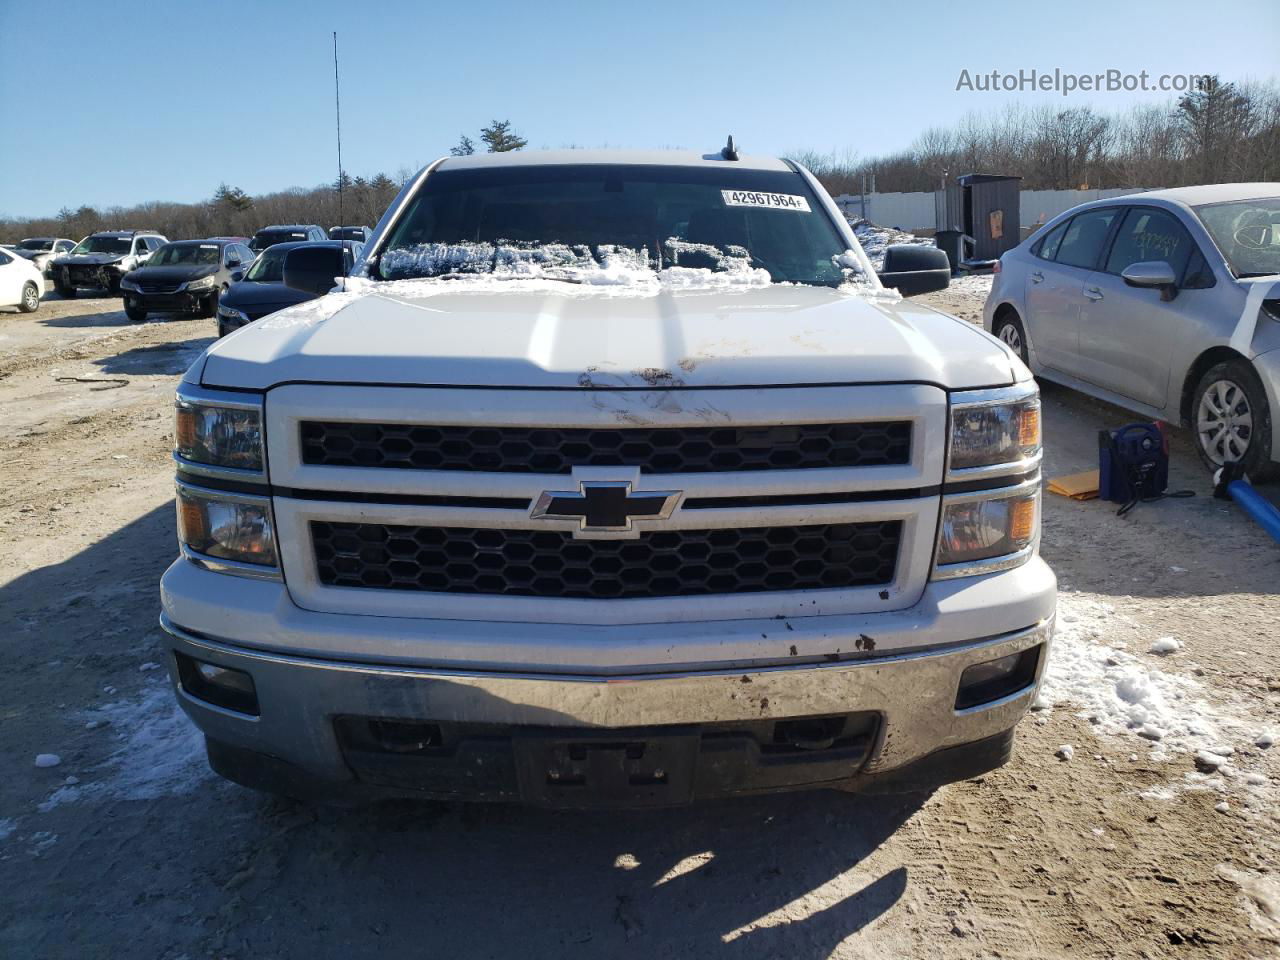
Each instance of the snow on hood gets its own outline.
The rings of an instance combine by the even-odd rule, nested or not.
[[[456,280],[346,281],[346,290],[282,310],[216,343],[189,375],[208,385],[260,390],[285,382],[592,388],[768,385],[912,381],[967,388],[1011,383],[1017,366],[1000,343],[974,326],[887,292],[765,283],[754,277],[683,268],[637,273],[605,263],[600,272],[618,271],[619,283],[567,283],[542,277],[504,279],[491,275]]]

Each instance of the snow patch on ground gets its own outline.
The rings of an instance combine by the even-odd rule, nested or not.
[[[880,226],[867,220],[849,216],[848,221],[861,246],[876,270],[882,269],[886,248],[891,245],[904,244],[934,246],[934,241],[930,238],[921,238],[910,233],[893,228]]]
[[[134,699],[111,702],[89,712],[89,716],[110,728],[117,738],[118,746],[93,772],[93,778],[81,770],[86,782],[65,782],[37,807],[38,812],[48,812],[63,804],[85,799],[144,800],[190,793],[212,776],[205,760],[203,737],[179,706],[168,683],[155,682],[147,685]]]
[[[6,840],[17,830],[17,821],[11,818],[0,818],[0,841]]]
[[[1115,606],[1085,594],[1063,589],[1059,595],[1058,618],[1049,661],[1035,708],[1043,710],[1058,706],[1090,721],[1096,731],[1106,735],[1138,737],[1149,741],[1147,759],[1164,762],[1189,755],[1200,769],[1183,775],[1183,792],[1238,793],[1245,807],[1262,812],[1274,785],[1263,776],[1242,771],[1233,762],[1233,755],[1250,750],[1260,734],[1258,718],[1250,714],[1250,705],[1232,697],[1228,691],[1211,691],[1195,678],[1160,669],[1151,657],[1141,657],[1124,650],[1123,632],[1142,634],[1141,625],[1116,611]],[[1177,790],[1144,791],[1148,799],[1169,799]]]

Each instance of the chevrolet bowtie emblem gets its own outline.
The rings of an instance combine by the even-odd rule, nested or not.
[[[634,534],[633,520],[661,520],[670,516],[681,497],[681,491],[633,491],[633,482],[626,480],[580,480],[578,491],[544,491],[536,501],[530,518],[578,520],[576,535],[621,535]]]

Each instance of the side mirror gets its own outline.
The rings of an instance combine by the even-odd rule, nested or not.
[[[233,282],[239,282],[244,279],[245,272],[243,269],[235,269],[230,275]]]
[[[236,257],[232,256],[227,258],[226,263],[226,267],[230,269],[238,268],[241,264],[241,260]]]
[[[883,286],[896,289],[904,296],[912,296],[948,288],[951,274],[949,260],[945,252],[935,247],[915,244],[890,245],[886,250],[883,267],[877,274]]]
[[[1165,261],[1146,261],[1132,264],[1123,270],[1121,276],[1127,285],[1138,288],[1160,289],[1162,301],[1172,300],[1177,293],[1176,278],[1172,267]]]
[[[337,247],[319,246],[310,247],[304,246],[288,252],[284,259],[282,277],[285,286],[319,296],[330,292],[336,284],[336,278],[346,275],[343,250]]]

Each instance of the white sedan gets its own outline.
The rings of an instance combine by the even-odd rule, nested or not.
[[[6,250],[0,250],[0,307],[17,306],[22,312],[31,313],[38,309],[45,289],[43,275],[31,262]]]

